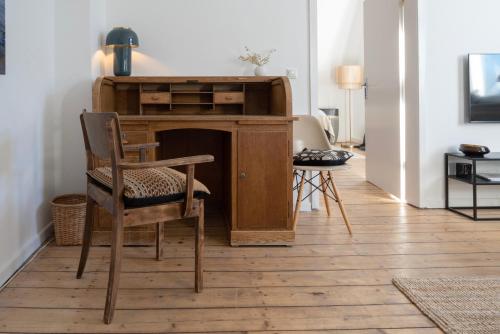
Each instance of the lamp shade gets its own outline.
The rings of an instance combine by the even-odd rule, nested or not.
[[[364,78],[363,67],[359,65],[346,65],[337,67],[336,72],[336,80],[338,85],[343,89],[360,89],[364,83]]]
[[[106,46],[125,47],[139,47],[139,40],[137,35],[132,29],[128,28],[118,27],[114,27],[108,34],[106,38]]]

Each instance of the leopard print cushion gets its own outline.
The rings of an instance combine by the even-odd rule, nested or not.
[[[164,202],[180,200],[185,196],[186,182],[186,174],[170,168],[164,167],[156,168],[132,170],[126,170],[123,172],[124,182],[124,200],[126,205],[131,206],[136,206],[156,204]],[[110,191],[112,188],[112,171],[110,167],[102,167],[88,172],[88,174],[93,180],[102,185]],[[199,181],[195,180],[194,185],[195,196],[199,196],[203,194],[210,194],[209,189]]]
[[[349,152],[341,150],[317,150],[309,149],[305,148],[304,150],[294,155],[293,160],[294,165],[301,166],[333,166],[342,165],[354,155]]]

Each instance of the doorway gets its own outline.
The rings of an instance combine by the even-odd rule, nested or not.
[[[415,173],[409,176],[406,170],[406,152],[419,143],[415,140],[406,140],[414,137],[410,122],[418,122],[418,118],[407,119],[406,91],[407,81],[405,76],[409,64],[406,50],[410,47],[407,43],[408,36],[413,37],[415,26],[408,30],[404,21],[417,15],[412,2],[406,4],[404,0],[315,0],[317,13],[311,19],[315,26],[317,34],[317,43],[313,43],[315,49],[317,62],[317,93],[319,109],[329,109],[338,122],[337,142],[348,141],[350,129],[354,141],[360,143],[366,138],[366,180],[404,201],[407,196],[406,185],[411,177],[414,183]],[[336,76],[336,69],[343,65],[359,65],[363,67],[366,85],[361,89],[351,91],[352,96],[350,100],[346,91],[340,88]],[[322,115],[320,111],[313,111],[313,115]],[[411,65],[418,61],[411,59]],[[418,40],[413,38],[411,44]]]
[[[340,67],[348,65],[364,66],[363,0],[317,0],[317,54],[318,90],[317,94],[319,111],[318,115],[325,111],[333,122],[332,126],[335,133],[335,143],[346,142],[350,140],[358,144],[362,143],[365,132],[365,106],[363,89],[359,88],[350,90],[343,89],[337,80],[336,70]]]

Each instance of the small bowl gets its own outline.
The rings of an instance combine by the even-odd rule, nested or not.
[[[459,148],[459,150],[467,156],[476,157],[481,157],[490,152],[489,148],[485,146],[469,144],[461,144]]]

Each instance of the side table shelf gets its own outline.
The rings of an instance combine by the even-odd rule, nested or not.
[[[477,171],[479,163],[497,163],[500,172],[500,153],[491,153],[481,157],[476,157],[466,156],[460,153],[445,153],[445,206],[448,210],[476,221],[493,221],[500,220],[500,217],[491,217],[481,218],[478,214],[481,209],[500,209],[500,206],[479,206],[477,192],[479,186],[500,186],[500,182],[487,180],[478,176]],[[450,205],[450,180],[453,180],[468,184],[472,186],[472,198],[473,204],[469,207],[458,207]],[[463,177],[451,174],[450,173],[450,163],[464,161],[469,161],[472,166],[471,175]],[[459,210],[472,210],[473,214],[472,215],[465,213]]]

